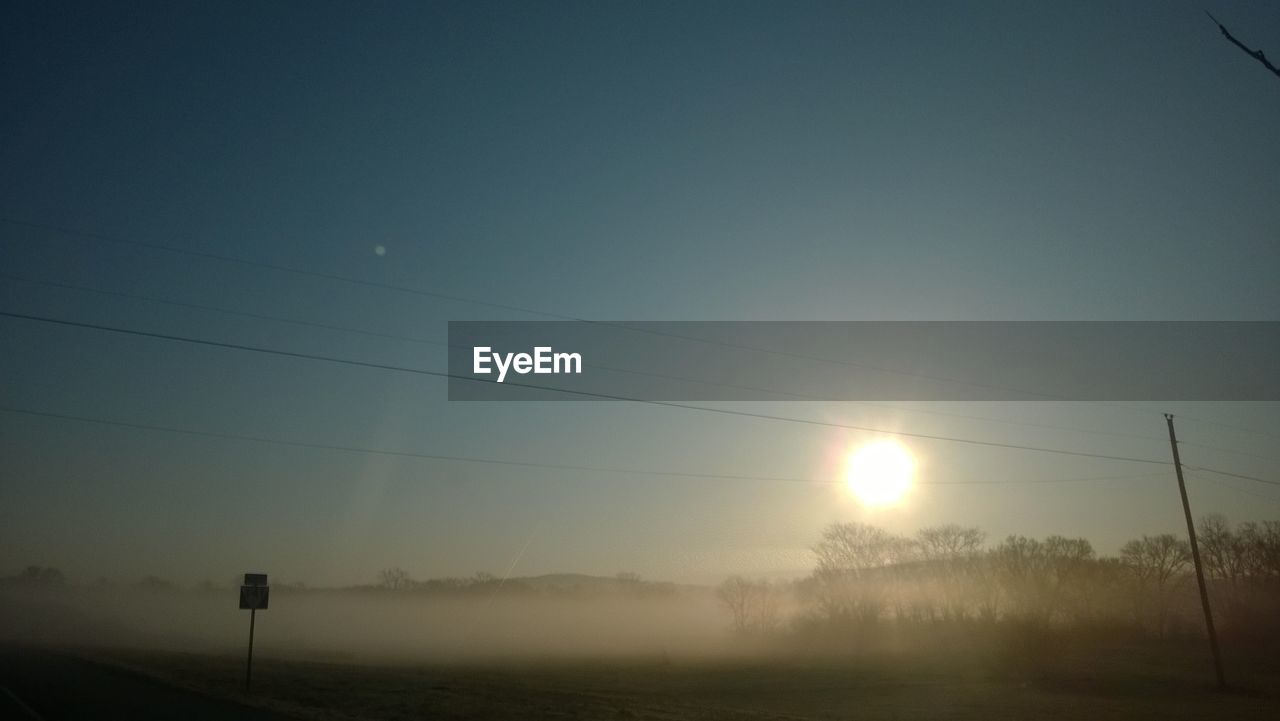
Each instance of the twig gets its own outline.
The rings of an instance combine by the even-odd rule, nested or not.
[[[1225,38],[1244,52],[1251,57],[1257,60],[1274,74],[1280,77],[1280,70],[1268,60],[1262,50],[1252,50],[1238,40],[1210,13],[1206,10],[1205,12],[1218,27]]]

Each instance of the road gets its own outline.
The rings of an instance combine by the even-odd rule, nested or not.
[[[32,647],[0,646],[0,719],[56,721],[66,719],[127,719],[138,721],[181,719],[185,721],[283,721],[283,716],[165,686],[127,671],[97,664],[78,658]]]

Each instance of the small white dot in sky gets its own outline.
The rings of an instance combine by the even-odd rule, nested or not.
[[[386,250],[385,246],[381,245],[376,245],[374,249],[375,254],[379,256],[383,256],[386,254]]]

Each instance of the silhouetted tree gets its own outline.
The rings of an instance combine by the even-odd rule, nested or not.
[[[32,565],[24,568],[18,575],[17,580],[24,585],[48,587],[57,587],[65,584],[65,578],[62,572],[57,568]]]
[[[756,633],[772,631],[777,627],[779,620],[779,603],[776,592],[772,584],[766,580],[751,580],[735,575],[723,581],[717,589],[717,597],[723,606],[731,612],[733,629],[739,633]]]
[[[408,572],[399,567],[390,567],[379,572],[379,587],[391,590],[403,590],[409,588],[412,584],[412,580]]]
[[[975,595],[974,583],[982,584],[986,582],[977,577],[986,533],[977,527],[962,527],[955,523],[924,528],[917,532],[916,543],[920,556],[927,564],[925,572],[933,578],[933,583],[929,584],[928,597],[946,618],[957,619],[969,616],[970,597]]]
[[[1156,536],[1143,536],[1128,542],[1121,548],[1121,558],[1134,578],[1134,602],[1136,619],[1140,623],[1144,623],[1150,607],[1154,607],[1156,633],[1163,638],[1167,629],[1169,609],[1174,582],[1190,563],[1191,553],[1189,543],[1169,534],[1161,534]]]
[[[925,561],[945,560],[970,557],[981,551],[987,533],[976,527],[963,527],[956,524],[946,524],[921,529],[917,532],[916,541],[921,556]]]
[[[866,524],[854,523],[835,523],[826,528],[819,543],[812,549],[819,563],[810,590],[818,602],[820,610],[829,618],[851,618],[865,624],[879,620],[888,601],[897,601],[897,595],[890,593],[898,580],[892,572],[880,572],[917,558],[915,545],[911,540]]]
[[[1217,26],[1225,39],[1237,47],[1248,56],[1260,62],[1263,66],[1279,77],[1280,77],[1280,70],[1266,58],[1265,54],[1261,49],[1255,50],[1249,48],[1231,34],[1222,23],[1217,20],[1214,16],[1206,11],[1206,13]]]

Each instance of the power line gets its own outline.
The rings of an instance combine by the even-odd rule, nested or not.
[[[1237,425],[1179,414],[1178,418],[1206,424],[1258,435],[1276,439],[1280,439],[1280,434],[1277,434]]]
[[[44,280],[37,280],[1,273],[0,278],[37,285],[67,289],[154,303],[254,319],[356,334],[454,349],[463,348],[447,342],[397,334],[378,332],[347,326],[314,322],[258,313],[234,310],[220,307],[173,300],[131,293],[105,290],[87,286]],[[826,400],[816,396],[809,396],[774,390],[649,372],[598,365],[593,365],[594,369],[658,378],[787,396],[810,400]]]
[[[1124,480],[1132,480],[1154,478],[1167,478],[1167,472],[1137,474],[1066,478],[1042,479],[1020,479],[973,481],[954,481],[920,482],[921,485],[1004,485],[1013,484],[1017,485],[1028,484],[1046,484],[1076,482],[1094,482]]]
[[[78,291],[247,318],[340,332],[346,332],[368,336],[450,348],[458,348],[445,342],[398,334],[379,332],[341,325],[314,322],[150,296],[53,281],[32,279],[0,272],[0,278],[31,284]],[[1115,431],[1102,431],[1029,421],[997,418],[944,411],[911,408],[893,404],[842,400],[841,402],[864,406],[889,409],[901,412],[974,420],[1009,425],[1067,431],[1082,434],[1131,438],[1158,441],[1164,440],[1155,436]],[[835,402],[827,397],[766,388],[606,366],[594,365],[593,368],[614,372],[686,382],[790,397],[794,399]]]
[[[1231,489],[1244,494],[1263,499],[1280,504],[1280,498],[1274,497],[1267,494],[1249,490],[1221,480],[1197,473],[1192,473],[1188,475],[1198,480],[1205,481]]]
[[[841,401],[856,404],[884,408],[903,412],[942,416],[1027,427],[1071,432],[1092,435],[1129,438],[1152,441],[1161,441],[1165,439],[1150,435],[1119,431],[1105,431],[1077,428],[1063,425],[1021,420],[1005,419],[943,411],[911,408],[893,404],[862,401]]]
[[[525,461],[441,454],[388,450],[286,440],[252,435],[197,430],[48,412],[0,405],[0,411],[33,416],[150,431],[314,449],[371,455],[414,458],[428,460],[527,467],[555,470],[567,470],[661,476],[737,480],[771,481],[820,484],[833,482],[813,479],[690,472],[675,472]]]
[[[725,415],[799,424],[861,431],[955,443],[1129,462],[1163,465],[1170,465],[1169,461],[1077,451],[892,430],[849,424],[677,403],[507,381],[506,386],[559,393],[603,400],[624,401]],[[311,360],[433,377],[447,378],[479,383],[496,383],[496,381],[443,372],[282,350],[144,331],[31,315],[0,311],[0,316],[77,328],[89,329],[192,344]]]
[[[179,301],[116,291],[109,291],[90,287],[51,281],[33,280],[0,272],[0,278],[38,285],[83,291],[97,294],[156,303],[229,315],[335,331],[348,332],[367,336],[425,344],[446,348],[460,348],[444,342],[400,335],[370,331],[351,327],[300,320]],[[830,400],[820,396],[735,384],[600,365],[593,365],[595,369],[627,374],[722,387],[732,389],[786,396],[802,400]],[[891,406],[852,401],[857,404]],[[1090,434],[1094,431],[1078,431]],[[996,419],[991,419],[996,422],[1003,422]]]
[[[154,425],[94,417],[50,412],[0,405],[0,412],[132,429],[192,436],[359,454],[410,458],[439,461],[525,467],[553,470],[562,470],[665,477],[800,483],[820,485],[838,485],[842,481],[834,480],[776,476],[764,476],[642,469],[541,462],[379,449],[288,440],[252,435],[197,430],[164,425]],[[939,486],[958,485],[1042,484],[1131,480],[1160,477],[1165,473],[1144,473],[1139,474],[1040,479],[916,481],[917,485]]]
[[[572,321],[729,348],[794,358],[847,367],[941,382],[1015,393],[1049,400],[1069,400],[1058,396],[1004,386],[931,375],[855,362],[742,344],[733,343],[634,326],[623,323],[590,320],[574,316],[427,290],[419,288],[356,278],[222,254],[189,249],[117,236],[68,228],[51,224],[30,222],[7,217],[0,217],[0,223],[58,233],[71,236],[154,250],[327,280],[406,293],[430,298],[477,305],[535,315],[558,320]]]
[[[534,310],[517,306],[470,298],[405,286],[298,268],[222,254],[177,247],[116,236],[67,228],[49,224],[36,223],[0,216],[0,223],[48,231],[116,244],[143,248],[285,273],[369,287],[378,288],[455,302],[478,305],[497,309],[544,316],[561,320],[580,320],[570,316]]]
[[[73,290],[120,298],[154,303],[227,315],[334,331],[344,332],[401,341],[434,345],[448,345],[439,341],[431,340],[410,336],[372,331],[348,326],[322,323],[251,312],[234,310],[221,307],[169,299],[133,293],[107,290],[81,285],[45,280],[36,280],[0,272],[0,278],[29,284]]]
[[[1180,439],[1179,446],[1190,446],[1230,454],[1278,463],[1280,463],[1280,458],[1237,450],[1224,448],[1196,442],[1184,441]]]
[[[1236,478],[1253,481],[1264,484],[1280,486],[1280,481],[1272,480],[1249,475],[1241,474],[1210,468],[1184,464],[1185,468]]]

